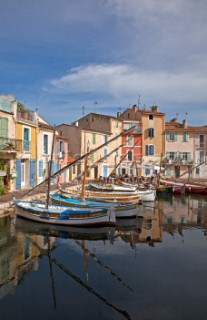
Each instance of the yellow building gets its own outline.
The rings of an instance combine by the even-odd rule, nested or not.
[[[17,139],[21,142],[21,148],[18,150],[16,158],[16,169],[17,173],[16,184],[16,189],[20,189],[24,188],[33,187],[36,183],[36,172],[37,150],[37,134],[38,120],[37,113],[29,110],[26,110],[17,112],[16,135]]]
[[[165,154],[165,114],[158,111],[158,106],[154,106],[150,108],[152,109],[146,110],[144,109],[140,110],[142,115],[142,127],[143,131],[142,138],[142,151],[143,149],[142,164],[146,167],[142,169],[142,175],[148,176],[153,174],[159,172],[162,160]]]

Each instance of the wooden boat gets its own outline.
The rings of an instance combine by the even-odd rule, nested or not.
[[[45,203],[38,202],[24,201],[14,201],[15,209],[17,216],[31,221],[54,225],[69,226],[85,227],[94,226],[106,226],[115,225],[115,216],[113,208],[109,209],[104,208],[100,209],[78,208],[70,208],[67,206],[50,205],[47,207]]]
[[[84,190],[84,198],[88,200],[98,201],[103,200],[110,201],[115,201],[127,203],[138,203],[138,202],[141,198],[138,192],[128,192],[130,193],[123,192],[125,193],[117,192],[106,192],[108,191],[103,192],[99,191],[93,191],[85,189]],[[82,189],[80,185],[76,186],[70,187],[62,189],[59,185],[59,192],[63,195],[67,195],[70,197],[76,195],[80,197],[81,195]]]
[[[156,197],[156,190],[154,189],[137,189],[138,194],[141,196],[141,200],[144,202],[155,201]]]
[[[149,202],[147,201],[155,201],[156,195],[156,190],[155,188],[147,187],[146,188],[143,184],[143,188],[142,186],[137,186],[137,187],[131,184],[123,182],[120,183],[124,186],[127,187],[127,186],[132,188],[132,187],[136,188],[136,193],[141,196],[141,200],[145,202],[145,201]]]
[[[189,193],[196,194],[207,194],[207,186],[206,184],[194,183],[187,183],[175,181],[169,180],[160,179],[161,183],[165,183],[174,187],[175,193],[179,193],[179,187],[183,187],[181,188],[180,189],[180,193],[184,193],[191,194]],[[175,187],[177,187],[177,191],[176,189]]]
[[[88,188],[87,186],[86,190],[93,190],[106,191],[110,191],[127,192],[133,192],[137,190],[137,187],[132,185],[126,185],[112,184],[101,184],[89,183]]]
[[[173,187],[169,185],[161,185],[157,187],[156,190],[157,195],[169,195],[173,193]]]
[[[115,201],[113,202],[108,202],[84,200],[83,200],[60,195],[62,194],[54,193],[56,194],[51,194],[50,197],[53,203],[70,206],[71,207],[92,208],[103,208],[110,209],[113,205],[113,208],[115,212],[115,217],[118,218],[129,218],[133,217],[140,216],[140,214],[139,205],[130,203],[126,204],[120,203]]]

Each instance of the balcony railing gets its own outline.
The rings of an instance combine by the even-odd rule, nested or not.
[[[0,150],[3,151],[9,150],[12,151],[12,150],[15,151],[22,151],[22,140],[6,138],[4,137],[0,137]]]
[[[36,113],[32,111],[28,110],[24,110],[26,111],[18,112],[17,115],[18,120],[19,120],[32,123],[37,124],[37,122]]]
[[[31,149],[31,141],[23,140],[22,143],[22,149],[25,151],[29,152]]]

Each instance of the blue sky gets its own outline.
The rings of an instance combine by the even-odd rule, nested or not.
[[[150,108],[154,104],[159,105],[159,111],[166,113],[166,119],[170,120],[178,115],[178,121],[182,121],[187,116],[188,125],[207,125],[207,0],[199,0],[77,0],[0,0],[0,94],[10,93],[14,95],[17,100],[25,104],[27,108],[34,110],[38,107],[40,115],[52,124],[71,123],[86,114],[92,112],[114,115],[137,103],[140,95],[140,107]]]

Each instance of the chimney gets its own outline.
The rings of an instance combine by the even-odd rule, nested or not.
[[[134,112],[137,112],[139,108],[137,105],[133,105],[133,108]]]
[[[183,128],[187,129],[187,121],[186,120],[187,119],[183,120]]]
[[[119,118],[121,114],[121,112],[117,112],[117,118]]]
[[[154,112],[158,112],[158,106],[152,106],[152,111]]]

